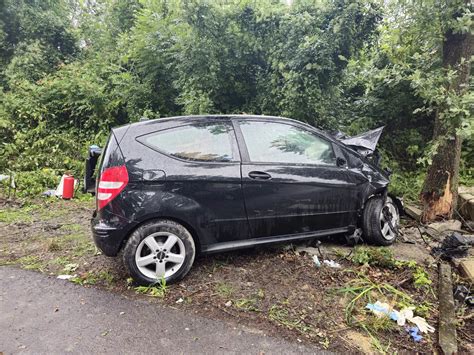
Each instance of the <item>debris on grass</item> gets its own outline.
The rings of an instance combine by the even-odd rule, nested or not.
[[[76,275],[62,274],[64,275],[58,275],[57,278],[63,280],[69,280],[78,276]]]
[[[317,255],[313,255],[313,257],[312,258],[316,267],[321,267],[321,263]]]
[[[439,247],[434,247],[432,250],[432,255],[440,257],[441,259],[449,261],[453,258],[459,258],[467,256],[468,250],[474,242],[474,240],[471,240],[457,232],[454,232],[444,238]]]
[[[418,334],[419,328],[415,326],[416,327],[407,327],[407,331],[415,342],[420,342],[422,340],[422,336]]]
[[[341,268],[341,265],[338,263],[332,260],[323,260],[323,264],[332,268]]]
[[[413,311],[416,307],[411,307],[405,308],[400,311],[396,310],[388,304],[378,301],[374,303],[368,303],[365,307],[374,313],[378,318],[385,317],[389,317],[391,320],[396,321],[399,326],[404,326],[407,321],[412,323],[416,325],[417,330],[423,333],[434,332],[435,329],[427,323],[425,319],[419,316],[415,317]]]

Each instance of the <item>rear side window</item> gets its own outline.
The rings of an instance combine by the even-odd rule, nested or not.
[[[140,137],[139,141],[148,146],[167,154],[178,158],[192,161],[213,162],[229,162],[238,160],[233,148],[235,146],[233,143],[235,139],[233,129],[231,123],[227,122],[221,123],[197,123],[164,130]]]
[[[286,163],[328,165],[336,165],[336,160],[331,143],[311,132],[301,128],[283,123],[271,122],[247,121],[240,121],[239,123],[248,151],[251,162]]]

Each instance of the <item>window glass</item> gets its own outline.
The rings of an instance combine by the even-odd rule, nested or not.
[[[251,162],[291,163],[335,165],[336,161],[331,143],[316,135],[306,130],[291,125],[272,122],[246,121],[240,121],[239,123],[246,143]]]
[[[165,130],[153,133],[142,138],[141,141],[146,144],[170,155],[183,159],[194,161],[208,161],[223,162],[234,161],[236,157],[233,153],[232,146],[233,132],[231,123],[226,122],[224,123],[197,123]]]

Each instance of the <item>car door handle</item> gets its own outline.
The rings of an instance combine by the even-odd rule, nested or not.
[[[259,171],[253,171],[249,172],[248,176],[253,179],[258,180],[267,180],[271,179],[271,175],[267,173]]]

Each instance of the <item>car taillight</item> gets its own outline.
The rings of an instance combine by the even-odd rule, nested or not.
[[[98,209],[101,209],[107,205],[111,201],[125,188],[128,183],[129,179],[127,170],[125,166],[119,166],[107,168],[103,171],[100,177],[98,185],[97,192]]]

